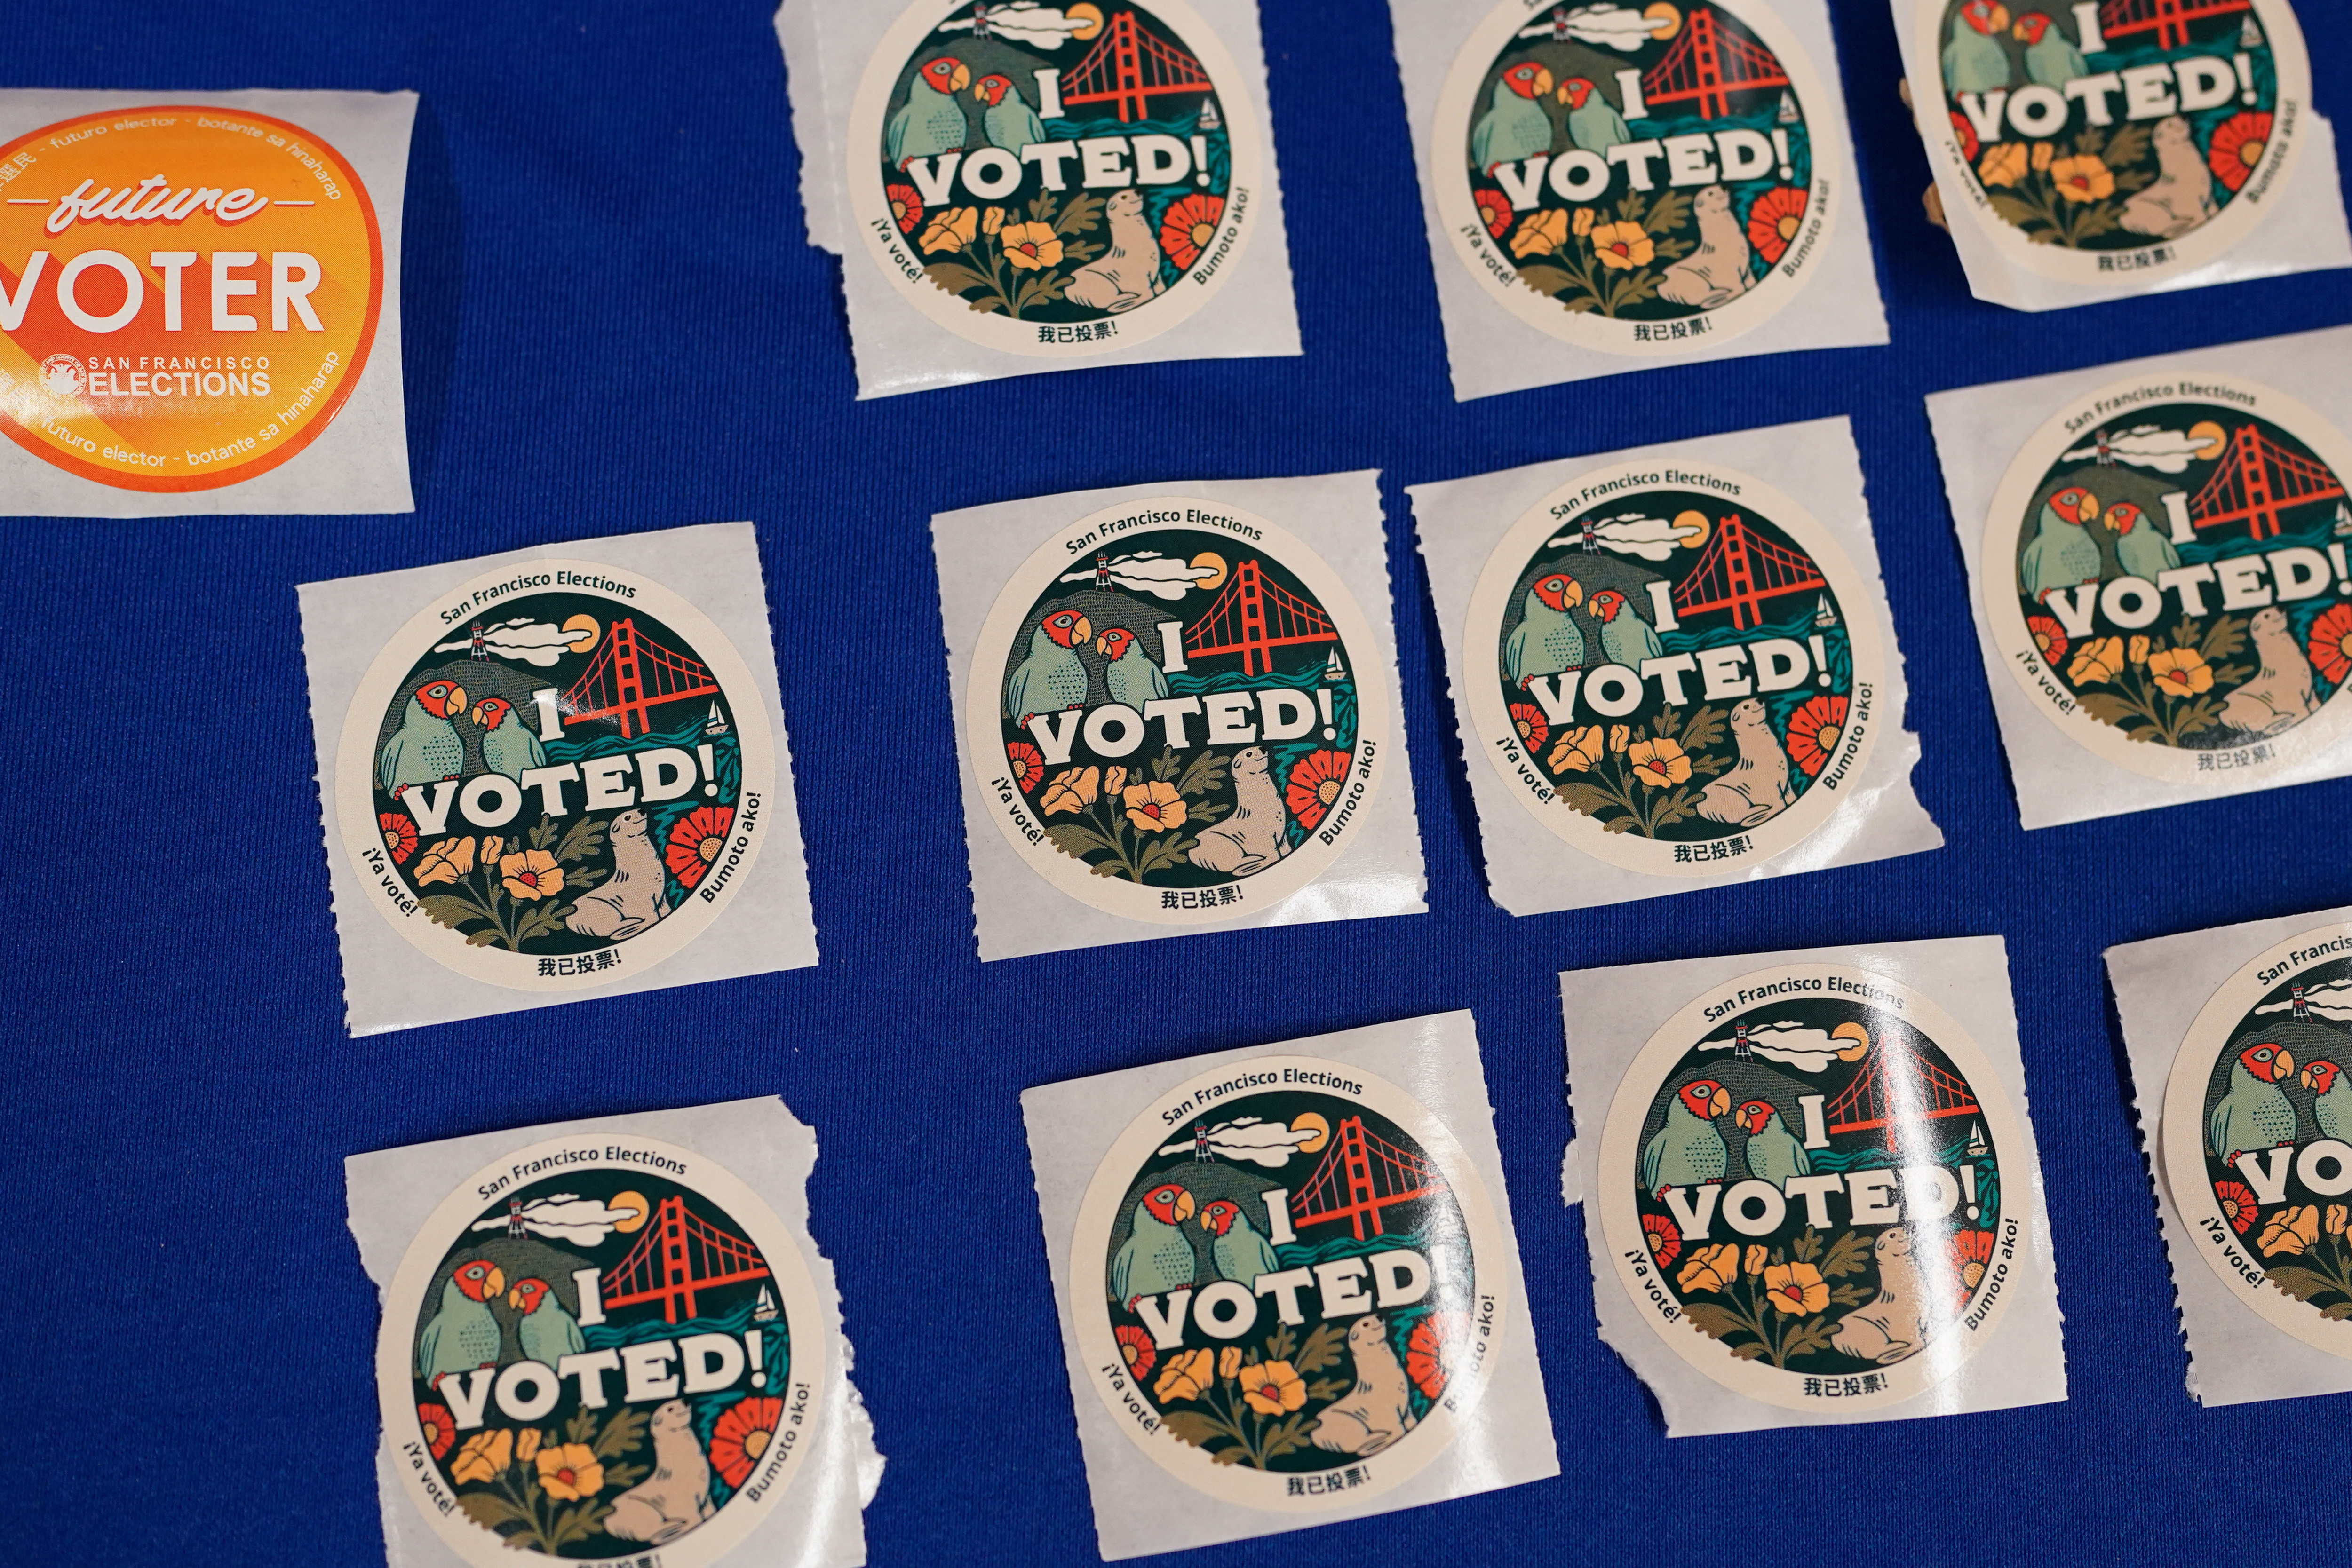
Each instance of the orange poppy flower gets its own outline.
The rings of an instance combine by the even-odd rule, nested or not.
[[[1786,743],[1789,755],[1808,777],[1816,777],[1843,741],[1847,714],[1847,697],[1824,694],[1811,698],[1791,714],[1788,723]]]
[[[413,821],[404,812],[381,812],[379,816],[379,824],[388,852],[395,865],[404,865],[417,845],[417,832]]]
[[[1045,767],[1043,756],[1037,747],[1026,742],[1013,741],[1006,744],[1007,758],[1019,788],[1024,794],[1033,791],[1044,778]]]
[[[2288,1207],[2273,1214],[2264,1227],[2255,1244],[2265,1256],[2300,1256],[2317,1241],[2321,1225],[2321,1214],[2316,1205]]]
[[[1966,1228],[1954,1233],[1949,1239],[1949,1249],[1958,1284],[1953,1311],[1961,1310],[1984,1277],[1994,1245],[1993,1233],[1989,1229]]]
[[[1433,1312],[1414,1326],[1408,1339],[1405,1366],[1408,1375],[1423,1395],[1433,1400],[1441,1397],[1450,1379],[1454,1353],[1465,1335],[1465,1322],[1460,1312]]]
[[[1246,1405],[1263,1416],[1276,1416],[1301,1409],[1307,1396],[1304,1380],[1288,1361],[1276,1360],[1242,1368],[1237,1381]]]
[[[1318,749],[1302,758],[1290,770],[1286,788],[1286,802],[1292,816],[1307,830],[1314,830],[1338,799],[1351,762],[1351,754],[1329,749]]]
[[[665,862],[671,874],[688,890],[695,887],[716,861],[732,825],[734,811],[730,806],[704,806],[689,813],[672,827],[665,848]]]
[[[1633,222],[1622,221],[1594,226],[1587,236],[1599,261],[1609,269],[1622,270],[1646,266],[1654,256],[1654,243],[1641,225]]]
[[[432,1457],[437,1460],[445,1456],[455,1440],[454,1420],[449,1410],[438,1404],[420,1404],[417,1407],[417,1415],[423,1435]]]
[[[1475,202],[1490,235],[1499,239],[1510,226],[1512,220],[1512,209],[1508,201],[1497,190],[1480,190],[1475,194]]]
[[[2273,129],[2272,116],[2266,112],[2240,112],[2215,129],[2208,151],[2208,164],[2214,175],[2232,193],[2240,189],[2251,176],[2267,147]]]
[[[1163,1405],[1177,1401],[1197,1400],[1214,1382],[1214,1355],[1210,1350],[1203,1349],[1179,1351],[1172,1354],[1153,1390],[1154,1398]]]
[[[1531,751],[1539,751],[1549,733],[1549,727],[1539,707],[1528,704],[1510,704],[1507,710],[1516,730],[1524,746]]]
[[[1762,1270],[1765,1298],[1781,1312],[1793,1316],[1809,1315],[1821,1311],[1828,1304],[1831,1291],[1819,1269],[1810,1262],[1793,1261],[1785,1265],[1770,1265]]]
[[[2225,1218],[2238,1234],[2243,1235],[2251,1228],[2258,1214],[2258,1204],[2255,1196],[2248,1186],[2238,1181],[2225,1179],[2215,1184],[2214,1190]]]
[[[1964,160],[1973,163],[1979,149],[1979,141],[1972,125],[1963,113],[1953,111],[1949,117],[1959,143]]]
[[[595,1496],[604,1487],[604,1468],[593,1449],[584,1444],[571,1443],[540,1448],[535,1455],[539,1483],[551,1497],[564,1500],[579,1500]]]
[[[2052,617],[2037,615],[2028,618],[2026,624],[2030,635],[2045,662],[2053,665],[2063,662],[2070,641],[2061,624]]]
[[[886,187],[886,193],[894,221],[903,234],[911,234],[920,222],[924,212],[923,204],[917,191],[909,185],[894,183]]]
[[[2062,199],[2077,204],[2108,197],[2115,192],[2115,176],[2101,159],[2094,154],[2084,153],[2049,162],[2048,172],[2052,183]]]
[[[1224,198],[1205,193],[1195,193],[1172,203],[1162,216],[1160,231],[1160,245],[1164,254],[1179,270],[1190,268],[1214,237],[1224,212]]]
[[[513,1433],[509,1428],[497,1428],[477,1432],[466,1440],[449,1471],[451,1480],[459,1485],[494,1480],[512,1462]]]
[[[1808,201],[1807,192],[1781,185],[1763,193],[1751,205],[1746,229],[1751,246],[1769,266],[1777,263],[1801,229]]]
[[[561,892],[565,884],[564,873],[552,856],[544,850],[528,849],[518,853],[501,857],[497,863],[497,870],[509,894],[518,900],[532,901],[551,896]]]
[[[1187,819],[1188,810],[1174,785],[1165,781],[1154,780],[1135,785],[1124,790],[1120,798],[1129,821],[1140,831],[1168,831],[1181,826]]]
[[[782,1415],[782,1402],[775,1397],[748,1396],[729,1406],[716,1422],[709,1451],[709,1459],[731,1490],[742,1487],[771,1444]]]
[[[1625,754],[1635,776],[1646,787],[1655,789],[1685,782],[1692,776],[1693,766],[1684,747],[1675,738],[1663,737],[1630,745]]]
[[[1682,1243],[1680,1234],[1673,1220],[1665,1216],[1647,1214],[1641,1217],[1641,1224],[1648,1248],[1660,1269],[1668,1268],[1681,1252]]]
[[[2339,604],[2331,607],[2314,621],[2307,638],[2307,648],[2312,663],[2331,685],[2342,685],[2347,673],[2352,673],[2352,605]]]
[[[1158,1357],[1150,1336],[1140,1328],[1123,1324],[1116,1327],[1114,1333],[1123,1360],[1133,1375],[1139,1381],[1148,1376]]]
[[[1006,262],[1016,270],[1034,270],[1052,267],[1063,258],[1065,243],[1051,225],[1038,222],[1003,225],[996,236]]]
[[[2158,688],[2172,697],[2180,698],[2210,691],[2213,684],[2213,672],[2198,651],[2189,647],[2160,651],[2150,655],[2147,667]]]

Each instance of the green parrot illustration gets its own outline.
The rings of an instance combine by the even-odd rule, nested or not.
[[[1748,1134],[1743,1155],[1750,1175],[1785,1189],[1787,1181],[1793,1176],[1811,1174],[1809,1154],[1793,1134],[1787,1130],[1778,1111],[1766,1101],[1749,1101],[1738,1107],[1737,1124]]]
[[[2040,511],[2038,534],[2020,554],[2020,581],[2022,591],[2039,602],[2050,592],[2099,580],[2103,569],[2097,546],[2082,526],[2100,515],[2097,497],[2077,485],[2062,490],[2045,500]]]
[[[1712,1121],[1732,1108],[1727,1092],[1713,1080],[1702,1079],[1685,1085],[1669,1106],[1664,1124],[1646,1142],[1641,1158],[1642,1189],[1655,1194],[1668,1187],[1721,1182],[1727,1168],[1727,1146]]]
[[[2105,527],[2116,535],[2116,557],[2126,573],[2154,582],[2161,572],[2180,567],[2180,558],[2172,542],[2138,507],[2129,502],[2117,502],[2107,508],[2102,519]]]
[[[439,1312],[424,1327],[417,1343],[418,1376],[436,1389],[442,1377],[495,1365],[499,1361],[502,1342],[501,1331],[487,1302],[505,1287],[502,1271],[488,1260],[477,1259],[458,1267],[445,1285]]]
[[[1473,127],[1470,146],[1472,165],[1488,174],[1498,165],[1549,153],[1554,138],[1554,126],[1538,99],[1554,86],[1550,71],[1533,60],[1526,60],[1506,70],[1494,87],[1490,108]]]
[[[2239,1154],[2288,1145],[2294,1142],[2298,1120],[2293,1104],[2277,1085],[2295,1071],[2292,1053],[2273,1043],[2263,1042],[2242,1050],[2231,1071],[2231,1089],[2209,1113],[2208,1135],[2210,1151],[2232,1166]]]
[[[2314,1092],[2313,1118],[2322,1136],[2352,1143],[2352,1080],[2348,1080],[2341,1068],[2329,1060],[2315,1060],[2303,1070],[2299,1081]]]
[[[479,745],[484,764],[491,771],[520,781],[525,769],[546,767],[545,752],[538,737],[527,728],[509,703],[501,697],[484,698],[471,716],[483,732]]]
[[[1140,712],[1147,702],[1169,696],[1169,687],[1161,669],[1146,656],[1139,641],[1126,629],[1114,626],[1103,632],[1094,644],[1107,662],[1102,682],[1109,699]]]
[[[431,681],[415,689],[406,703],[402,726],[383,743],[377,763],[377,779],[383,791],[395,795],[412,786],[435,783],[457,777],[464,768],[464,746],[451,720],[467,709],[467,696],[462,686],[445,679]]]
[[[2025,57],[2027,74],[2032,82],[2063,89],[2069,81],[2090,74],[2086,60],[2075,45],[2043,12],[2029,11],[2020,15],[2011,29],[2011,36],[2026,45]]]
[[[893,168],[904,169],[912,159],[935,157],[965,147],[969,135],[969,121],[953,97],[971,81],[969,68],[953,57],[942,56],[925,64],[909,84],[908,101],[892,116],[885,130],[885,159]]]
[[[1091,624],[1082,612],[1067,609],[1045,616],[1033,632],[1029,655],[1009,677],[1004,695],[1004,714],[1024,728],[1034,715],[1078,707],[1085,702],[1090,679],[1075,649],[1092,635]]]
[[[1645,660],[1662,657],[1664,652],[1654,631],[1638,611],[1630,611],[1630,601],[1617,591],[1604,589],[1593,594],[1589,602],[1590,612],[1602,622],[1600,634],[1602,651],[1608,661],[1638,672]]]
[[[524,1357],[553,1367],[565,1356],[585,1351],[585,1341],[575,1320],[562,1306],[547,1281],[534,1277],[518,1281],[508,1295],[509,1304],[522,1315],[517,1329],[518,1344]]]
[[[1633,141],[1632,131],[1615,106],[1586,78],[1571,78],[1563,82],[1559,89],[1561,101],[1568,105],[1567,128],[1571,142],[1585,152],[1605,154],[1609,148]]]
[[[1112,1260],[1108,1277],[1112,1300],[1130,1307],[1139,1299],[1190,1286],[1195,1278],[1197,1260],[1192,1244],[1178,1227],[1196,1212],[1194,1197],[1181,1185],[1170,1181],[1148,1192],[1134,1210],[1131,1234]]]
[[[1212,1260],[1221,1279],[1253,1287],[1259,1275],[1278,1270],[1280,1264],[1272,1244],[1253,1227],[1246,1214],[1233,1201],[1219,1198],[1201,1209],[1201,1225],[1217,1237],[1212,1247]]]
[[[1026,146],[1048,140],[1044,124],[1009,78],[997,73],[982,78],[974,86],[974,97],[986,106],[982,128],[989,142],[994,147],[1018,155]]]
[[[2008,12],[1999,0],[1970,0],[1955,16],[1949,40],[1942,51],[1942,68],[1947,89],[1953,92],[1985,93],[2009,88],[2013,71],[2009,57],[1997,36],[2008,23]]]
[[[1585,640],[1570,612],[1584,600],[1581,583],[1565,572],[1555,572],[1537,580],[1527,592],[1521,622],[1506,640],[1503,661],[1505,677],[1515,688],[1525,689],[1533,679],[1582,668],[1586,654]]]

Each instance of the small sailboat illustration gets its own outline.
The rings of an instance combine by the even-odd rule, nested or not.
[[[1338,682],[1347,679],[1348,672],[1340,658],[1339,649],[1335,646],[1329,651],[1322,674],[1322,678],[1327,682]]]
[[[1219,129],[1223,126],[1222,117],[1217,108],[1215,99],[1212,97],[1204,100],[1196,120],[1195,131],[1204,132]]]
[[[2336,510],[2332,534],[2338,538],[2352,537],[2352,511],[2340,500]]]
[[[1780,98],[1776,118],[1779,124],[1787,125],[1798,123],[1801,118],[1799,108],[1790,91],[1784,89]]]
[[[1825,593],[1819,597],[1812,622],[1816,627],[1826,628],[1838,624],[1838,615]]]
[[[2238,47],[2245,49],[2260,48],[2264,41],[2263,35],[2251,9],[2243,19],[2238,37]]]
[[[715,701],[710,706],[705,727],[705,736],[717,737],[730,733],[730,727]]]
[[[762,1284],[753,1310],[753,1318],[755,1322],[765,1322],[773,1321],[779,1314],[779,1310],[769,1288]]]
[[[1990,1152],[1990,1146],[1983,1135],[1980,1121],[1972,1124],[1970,1138],[1966,1147],[1967,1155],[1972,1159],[1981,1158]]]

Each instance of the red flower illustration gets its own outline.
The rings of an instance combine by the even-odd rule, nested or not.
[[[417,1415],[424,1437],[433,1458],[437,1460],[445,1456],[456,1440],[454,1419],[449,1411],[440,1404],[422,1404],[417,1406]]]
[[[1964,160],[1973,165],[1979,149],[1979,141],[1970,122],[1962,113],[1955,111],[1948,116],[1958,140]]]
[[[1512,209],[1508,201],[1498,190],[1480,190],[1475,194],[1475,201],[1486,227],[1493,236],[1499,239],[1512,225]]]
[[[1790,758],[1810,777],[1817,776],[1844,738],[1848,700],[1843,695],[1822,695],[1812,697],[1792,713],[1788,723],[1786,743]]]
[[[1352,758],[1349,753],[1320,748],[1303,757],[1289,771],[1285,799],[1291,815],[1307,830],[1314,830],[1337,800]]]
[[[1780,185],[1760,194],[1750,207],[1747,226],[1749,243],[1769,266],[1778,262],[1801,228],[1808,200],[1806,192]]]
[[[730,1489],[742,1487],[771,1444],[782,1414],[782,1402],[776,1397],[749,1396],[729,1406],[719,1417],[713,1431],[708,1457]]]
[[[2214,1190],[2223,1214],[2237,1233],[2243,1235],[2252,1228],[2257,1216],[2258,1205],[2255,1196],[2248,1186],[2235,1180],[2224,1179],[2214,1184]]]
[[[668,869],[685,889],[694,889],[717,859],[732,825],[734,811],[730,806],[704,806],[689,813],[673,827],[667,838],[665,858]]]
[[[1441,1397],[1450,1380],[1454,1351],[1465,1337],[1466,1325],[1460,1312],[1433,1312],[1414,1326],[1408,1340],[1405,1365],[1408,1375],[1424,1396],[1433,1400]]]
[[[2306,642],[2309,656],[2321,674],[2331,685],[2342,685],[2347,673],[2352,673],[2352,605],[2338,603],[2322,613],[2312,624]]]
[[[1549,727],[1539,707],[1532,704],[1509,704],[1508,713],[1524,747],[1532,751],[1541,749],[1549,733]]]
[[[2273,126],[2270,113],[2240,112],[2220,125],[2212,134],[2206,159],[2212,172],[2229,191],[2237,192],[2252,174],[2271,139]]]
[[[1157,1358],[1151,1339],[1144,1330],[1131,1325],[1118,1325],[1114,1332],[1123,1359],[1134,1378],[1140,1380],[1148,1376]]]
[[[1223,197],[1198,192],[1172,203],[1162,217],[1159,237],[1163,252],[1179,270],[1189,268],[1214,237],[1224,210]]]
[[[2063,660],[2070,641],[2060,623],[2051,617],[2037,615],[2027,618],[2027,630],[2045,663],[2054,665]]]
[[[388,852],[395,865],[403,865],[415,850],[418,840],[415,826],[407,814],[403,812],[381,812],[379,816],[379,825]]]
[[[1673,1220],[1664,1216],[1645,1214],[1640,1218],[1646,1243],[1658,1267],[1662,1270],[1671,1265],[1682,1249],[1682,1241],[1679,1231]]]
[[[1994,1235],[1990,1229],[1966,1228],[1953,1234],[1948,1243],[1957,1284],[1954,1311],[1960,1311],[1983,1280],[1994,1245]]]
[[[1044,778],[1045,767],[1042,754],[1037,747],[1026,742],[1013,741],[1006,744],[1007,758],[1020,789],[1024,793],[1033,791]]]
[[[886,193],[894,220],[903,234],[912,234],[920,222],[924,212],[923,204],[917,191],[909,185],[894,183],[887,186]]]

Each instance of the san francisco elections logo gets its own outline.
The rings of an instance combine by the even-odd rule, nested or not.
[[[386,1298],[377,1371],[386,1438],[407,1489],[446,1543],[472,1564],[507,1564],[517,1549],[562,1558],[636,1564],[657,1555],[663,1568],[695,1568],[716,1561],[758,1523],[799,1473],[793,1462],[813,1438],[824,1354],[812,1281],[773,1213],[748,1188],[699,1155],[636,1136],[588,1133],[533,1146],[491,1164],[453,1194],[415,1239]]]
[[[2033,1247],[2028,1208],[2003,1201],[2003,1160],[2023,1157],[2023,1143],[1994,1071],[1956,1022],[1922,995],[1883,977],[1832,966],[1801,965],[1751,974],[1714,988],[1661,1028],[1622,1082],[1602,1135],[1602,1218],[1619,1278],[1657,1333],[1692,1364],[1737,1392],[1790,1407],[1902,1401],[1948,1375],[1989,1334],[2011,1271]]]
[[[1097,1169],[1082,1207],[1073,1250],[1074,1315],[1092,1382],[1125,1432],[1170,1472],[1218,1497],[1260,1508],[1318,1508],[1396,1485],[1433,1458],[1480,1393],[1507,1306],[1487,1269],[1501,1251],[1485,1192],[1448,1133],[1402,1091],[1345,1063],[1271,1056],[1211,1071],[1164,1095],[1131,1124]]]
[[[2336,700],[2352,669],[2352,510],[2346,502],[2352,448],[2319,417],[2273,391],[2224,377],[2155,378],[2112,385],[2065,411],[2029,444],[2003,479],[1987,528],[1981,566],[1985,609],[2012,674],[2054,723],[2107,759],[2155,778],[2220,782],[2293,764],[2341,734],[2352,706]]]
[[[964,724],[971,761],[1002,830],[1030,865],[1076,899],[1131,918],[1194,923],[1262,913],[1311,881],[1350,842],[1373,798],[1384,764],[1390,700],[1384,657],[1344,585],[1305,545],[1264,518],[1216,502],[1174,496],[1109,507],[1066,528],[1043,546],[1004,588],[982,633],[971,670]]]
[[[1740,868],[1794,846],[1825,822],[1859,771],[1876,732],[1883,665],[1874,610],[1861,580],[1821,525],[1795,503],[1747,475],[1706,465],[1638,462],[1579,476],[1530,507],[1496,549],[1473,594],[1466,646],[1491,651],[1492,673],[1469,685],[1470,716],[1490,759],[1523,805],[1579,851],[1638,871],[1695,876]]]
[[[1155,0],[1155,5],[919,0],[878,47],[860,89],[848,136],[849,187],[865,243],[902,295],[937,322],[992,348],[1078,358],[1142,340],[1168,329],[1201,306],[1236,262],[1259,176],[1259,131],[1238,71],[1203,20],[1179,0]]]
[[[1922,118],[1931,150],[1957,175],[1972,210],[2011,260],[2077,282],[2147,281],[2200,266],[2244,235],[2284,176],[2308,105],[2308,66],[2291,10],[2275,0],[2105,0],[2011,8],[2000,0],[1948,0],[1918,7],[1920,57],[1938,60],[1944,91],[1940,126]]]
[[[523,988],[567,988],[629,976],[677,950],[702,930],[749,875],[773,776],[772,739],[747,667],[715,626],[677,596],[632,570],[551,559],[508,568],[460,587],[421,612],[378,658],[354,699],[341,744],[338,788],[344,833],[377,904],[420,949],[468,975]]]
[[[1468,39],[1442,95],[1431,155],[1441,214],[1461,259],[1491,295],[1526,320],[1572,342],[1628,353],[1685,350],[1760,324],[1795,295],[1827,233],[1834,193],[1817,164],[1808,107],[1826,102],[1795,42],[1762,5],[1656,2],[1640,9],[1611,3],[1553,6],[1549,15],[1504,0]]]
[[[0,427],[18,446],[65,471],[116,487],[163,492],[210,489],[252,477],[290,459],[326,429],[362,374],[382,307],[383,257],[376,215],[357,173],[334,149],[298,125],[242,110],[163,106],[111,110],[51,124],[0,148]]]

